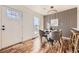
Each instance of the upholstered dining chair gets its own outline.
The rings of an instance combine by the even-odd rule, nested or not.
[[[42,38],[45,37],[45,32],[43,30],[39,30],[40,40],[41,38],[41,44],[42,42]]]
[[[57,42],[58,41],[61,47],[62,43],[61,39],[62,37],[62,31],[60,30],[54,30],[50,32],[48,36],[49,47],[52,49],[52,47],[50,46],[53,46],[53,42]],[[50,44],[51,44],[51,45],[50,45]]]

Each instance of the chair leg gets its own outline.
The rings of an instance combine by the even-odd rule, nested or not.
[[[50,42],[48,42],[50,51],[52,52],[52,47]]]
[[[62,50],[63,46],[63,42],[61,37],[59,42],[60,46],[60,51],[59,52],[61,53],[63,49]]]

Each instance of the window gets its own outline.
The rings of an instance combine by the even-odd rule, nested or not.
[[[34,29],[34,34],[40,33],[39,32],[40,21],[39,18],[35,16],[33,21]]]

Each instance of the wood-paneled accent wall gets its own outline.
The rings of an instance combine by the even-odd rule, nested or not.
[[[64,36],[69,37],[70,36],[70,32],[71,28],[77,27],[77,8],[73,8],[73,9],[66,10],[58,13],[57,15],[59,26],[54,28],[62,29],[63,35]],[[55,18],[55,14],[50,14],[52,15],[48,15],[44,16],[44,29],[46,29],[46,26],[49,21],[50,23],[51,18],[54,19]]]

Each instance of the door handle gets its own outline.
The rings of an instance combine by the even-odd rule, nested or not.
[[[2,30],[5,30],[3,27]]]

